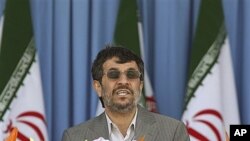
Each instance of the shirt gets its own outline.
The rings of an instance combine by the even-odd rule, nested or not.
[[[130,125],[129,126],[128,130],[127,128],[126,136],[124,137],[115,123],[112,122],[110,118],[109,118],[107,114],[106,115],[108,125],[109,135],[110,141],[133,141],[135,133],[135,129],[137,114],[137,110],[136,108],[136,112],[134,117]]]

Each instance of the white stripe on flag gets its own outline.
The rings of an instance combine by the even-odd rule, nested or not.
[[[2,38],[3,24],[4,18],[3,14],[0,18],[0,54],[1,52],[1,43]]]
[[[222,47],[219,59],[220,63],[221,61],[221,66],[222,70],[220,74],[222,75],[221,84],[222,90],[222,101],[224,106],[222,110],[222,114],[225,122],[225,126],[228,134],[229,132],[229,125],[232,124],[240,124],[240,118],[239,116],[237,96],[236,87],[234,76],[233,68],[232,63],[230,47],[228,38],[226,38],[225,43]]]
[[[146,66],[144,66],[144,83],[145,87],[144,85],[145,95],[145,101],[147,109],[152,112],[156,112],[157,111],[156,102],[154,96],[153,89],[151,83]],[[145,64],[146,64],[145,61],[146,63],[145,57],[144,44],[143,29],[142,24],[140,18],[137,23],[138,29],[139,41],[140,47],[140,51],[141,57]]]

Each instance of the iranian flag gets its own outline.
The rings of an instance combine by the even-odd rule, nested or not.
[[[138,10],[137,4],[137,0],[121,0],[116,21],[116,26],[114,34],[114,40],[116,44],[125,46],[134,52],[139,56],[141,56],[145,64],[144,49],[143,32],[139,9]],[[142,96],[140,101],[140,105],[147,108],[150,111],[155,112],[157,111],[156,102],[153,95],[153,91],[146,67],[145,65],[144,67],[144,88]],[[103,110],[103,108],[101,108],[101,104],[99,103],[97,110],[97,115],[101,113]]]
[[[40,141],[48,141],[47,129],[46,125],[44,108],[40,74],[38,59],[36,53],[32,30],[31,18],[28,0],[7,0],[6,2],[4,14],[1,18],[2,28],[0,50],[0,140],[5,140],[12,130],[17,128],[18,130],[17,141],[27,141],[31,140]]]
[[[223,141],[228,140],[229,126],[231,124],[240,124],[237,97],[233,69],[229,43],[224,22],[223,10],[221,1],[218,0],[214,1],[205,0],[201,2],[200,12],[198,19],[197,27],[192,49],[191,56],[189,74],[189,79],[187,87],[187,93],[185,103],[185,110],[182,119],[186,126],[190,136],[191,140],[208,141]]]

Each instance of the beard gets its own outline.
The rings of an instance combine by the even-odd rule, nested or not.
[[[103,88],[103,91],[102,96],[105,107],[110,109],[113,112],[122,113],[126,113],[132,111],[137,105],[139,101],[141,93],[140,90],[133,90],[128,87],[123,85],[124,86],[120,86],[113,90],[111,94],[107,94],[107,92],[105,88]],[[129,91],[132,96],[132,98],[130,98],[129,97],[128,102],[124,103],[120,103],[115,101],[113,96],[115,95],[117,90],[119,90],[120,89],[125,89]]]

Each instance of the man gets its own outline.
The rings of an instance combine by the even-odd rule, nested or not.
[[[131,51],[123,47],[114,45],[108,45],[107,47],[99,52],[93,64],[92,69],[93,86],[101,100],[106,111],[99,116],[86,122],[66,130],[63,135],[63,141],[92,141],[101,138],[112,141],[131,141],[135,140],[152,141],[185,141],[190,140],[183,123],[169,117],[150,112],[138,105],[143,86],[144,66],[143,61]]]

